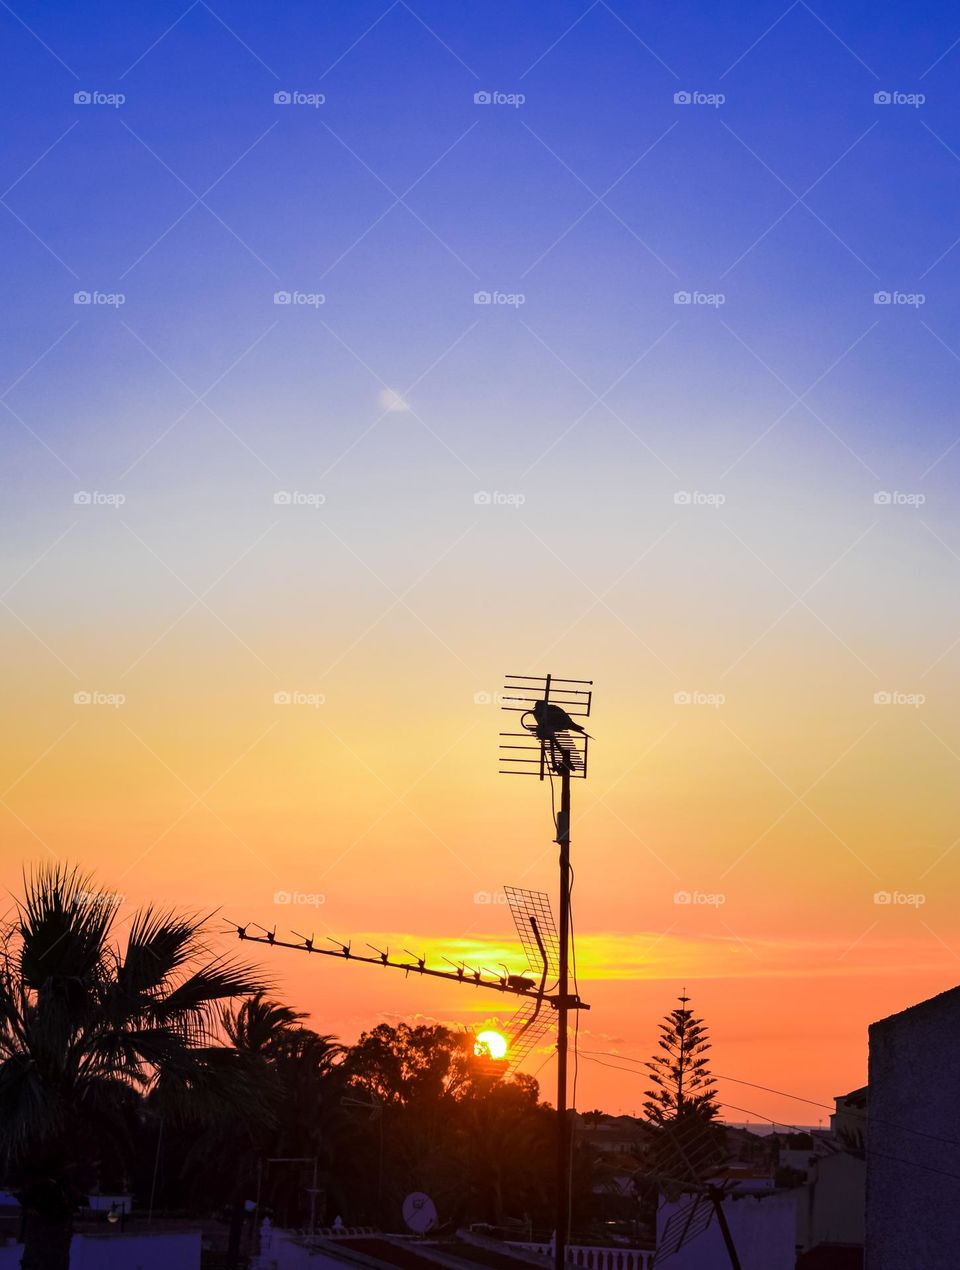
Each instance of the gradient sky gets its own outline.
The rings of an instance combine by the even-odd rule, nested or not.
[[[483,4],[26,4],[0,8],[5,118],[0,177],[0,391],[4,478],[0,629],[7,728],[0,746],[4,884],[16,894],[23,862],[77,859],[122,896],[121,919],[148,899],[307,932],[516,965],[508,911],[495,898],[505,883],[555,889],[547,790],[496,776],[497,692],[505,670],[595,679],[591,780],[575,790],[574,847],[581,990],[593,1007],[580,1029],[579,1107],[639,1108],[644,1081],[595,1060],[650,1054],[658,1020],[685,986],[712,1029],[716,1071],[823,1102],[865,1080],[867,1023],[957,983],[960,957],[956,676],[960,652],[958,469],[960,118],[957,109],[960,24],[940,6],[793,5]],[[485,1023],[500,1004],[454,988],[275,952],[267,962],[282,994],[346,1040],[382,1018]],[[819,1109],[723,1081],[726,1116],[816,1123]],[[475,304],[478,291],[522,298],[522,303]],[[534,1061],[550,1096],[550,1052]],[[275,104],[277,92],[325,99]],[[324,700],[275,704],[277,692]],[[276,292],[324,301],[276,304]],[[276,903],[294,891],[323,903]]]

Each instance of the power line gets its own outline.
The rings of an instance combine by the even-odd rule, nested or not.
[[[712,1078],[716,1080],[726,1080],[760,1090],[810,1104],[831,1111],[835,1111],[835,1106],[777,1089],[741,1079],[715,1073],[711,1073]],[[630,1056],[606,1051],[584,1051],[585,1054],[593,1053],[619,1058],[627,1062],[646,1065],[644,1060],[635,1059]]]
[[[715,1080],[725,1080],[819,1107],[836,1113],[835,1106],[734,1077],[712,1074]],[[960,1140],[947,1138],[908,1126],[901,1125],[873,1116],[871,1122],[893,1129],[945,1145],[960,1147]],[[640,1065],[645,1061],[614,1052],[582,1050],[584,1056],[602,1065],[634,1075],[643,1076],[644,1072],[610,1063],[603,1063],[597,1055],[621,1059],[627,1062]],[[789,1125],[756,1112],[746,1112],[769,1124],[777,1124],[802,1132],[809,1132],[809,1128]],[[745,1110],[724,1102],[720,1105],[727,1106],[734,1110]]]

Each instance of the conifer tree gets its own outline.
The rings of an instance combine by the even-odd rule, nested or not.
[[[654,1088],[648,1089],[644,1109],[647,1118],[652,1124],[661,1125],[695,1115],[708,1122],[718,1116],[719,1108],[707,1057],[711,1044],[705,1024],[689,1009],[689,998],[683,994],[679,999],[679,1006],[671,1011],[660,1025],[659,1053],[646,1064]]]

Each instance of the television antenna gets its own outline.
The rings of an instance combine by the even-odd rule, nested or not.
[[[571,781],[587,777],[589,737],[579,720],[589,718],[592,704],[592,682],[546,676],[508,675],[501,703],[506,712],[519,714],[520,731],[500,733],[501,774],[534,776],[550,780],[552,805],[554,777],[560,780],[560,808],[554,814],[560,873],[559,930],[541,949],[545,966],[554,955],[557,974],[556,1006],[558,1019],[557,1150],[557,1208],[554,1253],[555,1270],[564,1270],[570,1223],[571,1127],[567,1111],[568,1013],[584,1007],[578,996],[569,992],[569,967],[571,938],[570,905],[572,882],[570,851]],[[528,1029],[536,1027],[538,1015],[534,1010],[520,1035],[522,1044]],[[518,924],[522,944],[535,937],[539,927],[533,924],[526,937]]]
[[[658,1267],[707,1230],[715,1217],[732,1270],[742,1270],[723,1204],[729,1190],[727,1185],[709,1180],[709,1174],[720,1165],[722,1154],[711,1123],[698,1115],[690,1115],[681,1120],[668,1121],[662,1128],[658,1152],[659,1169],[646,1175],[667,1195],[689,1195],[690,1199],[669,1218],[659,1239],[653,1265]]]
[[[557,1013],[558,1094],[557,1213],[555,1241],[555,1270],[563,1270],[570,1223],[571,1137],[567,1109],[568,1013],[590,1008],[569,985],[571,933],[570,793],[572,779],[586,779],[589,737],[578,720],[590,717],[593,681],[510,675],[503,696],[503,710],[520,715],[518,732],[500,733],[500,773],[550,778],[552,796],[554,777],[560,780],[560,806],[554,817],[557,843],[560,847],[560,897],[559,930],[554,922],[548,894],[508,887],[506,893],[527,963],[527,974],[511,974],[505,965],[501,975],[446,959],[451,969],[428,966],[426,957],[404,949],[406,960],[369,945],[370,953],[354,951],[352,943],[326,938],[333,947],[318,946],[314,937],[293,932],[297,942],[277,937],[276,928],[229,923],[239,939],[314,955],[394,969],[515,996],[523,1001],[510,1023],[510,1055],[505,1072],[518,1067],[550,1026],[551,1017],[542,1011],[546,1001]],[[250,926],[263,933],[250,934]]]
[[[516,1070],[550,1026],[553,1016],[541,1008],[546,1003],[560,1014],[558,937],[547,894],[505,886],[505,891],[527,963],[524,973],[513,973],[503,964],[501,974],[444,957],[450,969],[428,964],[427,957],[404,949],[404,957],[392,956],[389,950],[366,945],[370,952],[356,951],[352,943],[326,937],[331,947],[318,945],[314,937],[291,932],[295,940],[278,937],[276,928],[268,929],[251,922],[245,925],[229,924],[240,940],[345,961],[403,971],[405,975],[415,974],[520,998],[523,1002],[507,1026],[508,1052],[506,1060],[493,1060],[504,1076]],[[574,995],[572,1008],[590,1009]]]
[[[659,1239],[653,1262],[654,1267],[660,1267],[666,1259],[676,1254],[695,1238],[706,1231],[715,1216],[729,1258],[731,1270],[741,1270],[741,1265],[723,1206],[723,1201],[728,1192],[725,1187],[710,1184],[703,1186],[687,1204],[677,1210],[668,1220]],[[683,1186],[689,1190],[692,1184],[684,1181]]]

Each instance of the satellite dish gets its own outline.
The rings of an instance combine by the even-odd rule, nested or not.
[[[407,1195],[402,1206],[402,1213],[405,1224],[413,1232],[419,1234],[426,1234],[436,1226],[438,1222],[437,1210],[431,1198],[424,1192],[414,1192]]]

